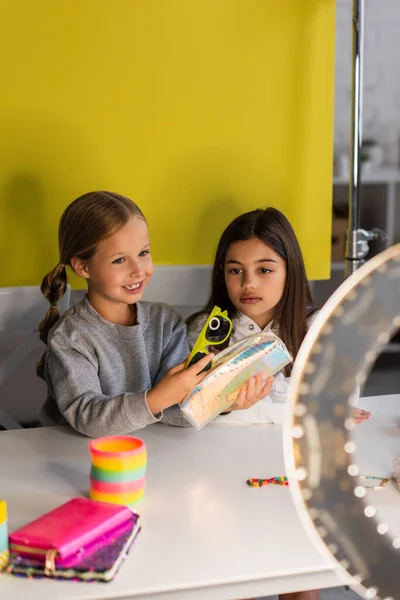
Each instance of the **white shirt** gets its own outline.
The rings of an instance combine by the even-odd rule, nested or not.
[[[230,337],[229,346],[251,335],[258,333],[271,331],[273,322],[272,320],[262,329],[250,318],[242,313],[240,313],[240,316],[235,318],[232,320],[233,328],[233,332]]]

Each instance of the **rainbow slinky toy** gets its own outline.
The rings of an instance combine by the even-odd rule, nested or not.
[[[147,456],[145,444],[141,439],[128,436],[112,436],[95,439],[89,443],[91,458],[90,491],[90,499],[125,505],[132,507],[143,498],[145,489],[145,478],[147,462]]]

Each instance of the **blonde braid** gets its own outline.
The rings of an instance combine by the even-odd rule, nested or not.
[[[48,334],[51,328],[58,320],[60,316],[57,306],[59,299],[65,294],[67,287],[67,278],[66,267],[63,263],[59,263],[55,268],[44,277],[41,286],[41,292],[49,302],[50,306],[39,326],[40,340],[47,345]],[[44,379],[44,370],[46,353],[45,352],[37,365],[36,372],[38,376]]]

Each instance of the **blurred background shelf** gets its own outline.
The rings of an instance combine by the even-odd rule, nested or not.
[[[363,176],[360,190],[361,220],[361,227],[367,229],[378,227],[387,233],[389,247],[400,241],[400,169],[393,167],[382,167]],[[339,253],[343,258],[339,260],[331,260],[331,276],[329,280],[313,281],[311,286],[315,304],[321,307],[344,280],[345,265],[344,256],[344,228],[342,224],[342,232],[335,238],[336,233],[333,227],[333,245],[339,241],[343,246]],[[347,216],[348,208],[348,189],[349,181],[348,177],[334,176],[333,181],[333,207],[335,214]],[[398,333],[395,337],[384,349],[383,354],[395,354],[400,353],[400,337]],[[385,249],[385,242],[375,241],[371,245],[368,259]],[[338,258],[338,249],[336,245],[334,252],[336,258]]]

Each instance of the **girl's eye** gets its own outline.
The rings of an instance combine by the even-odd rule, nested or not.
[[[259,269],[259,271],[261,274],[265,274],[273,272],[270,269],[263,267]]]
[[[148,250],[144,250],[139,253],[139,257],[144,257],[150,254],[150,251]]]
[[[121,264],[126,260],[122,257],[120,258],[119,258],[113,261],[113,264]]]
[[[229,270],[229,272],[230,274],[237,275],[241,273],[241,269],[237,268],[233,268]]]

